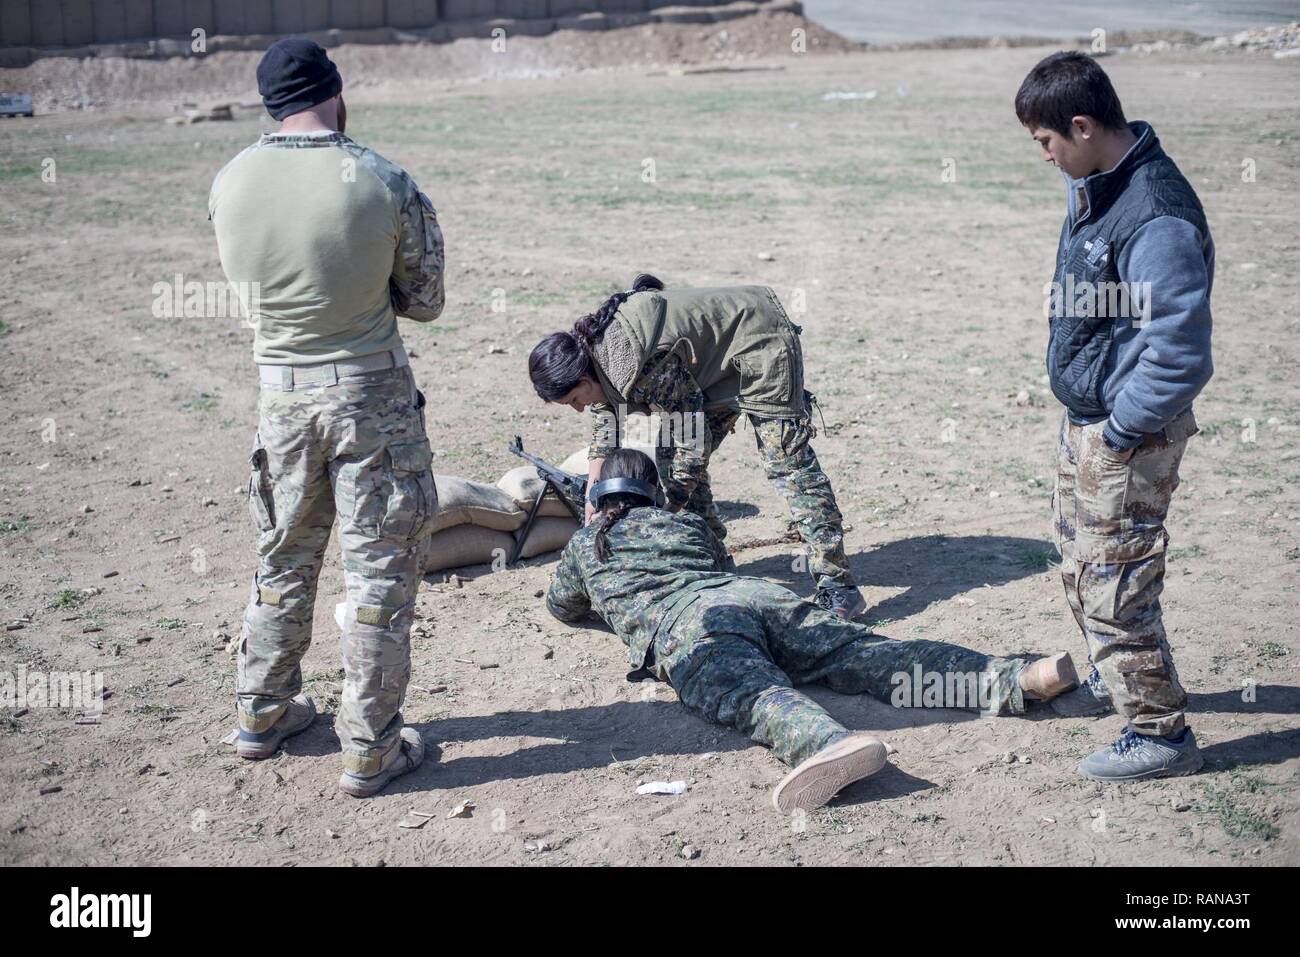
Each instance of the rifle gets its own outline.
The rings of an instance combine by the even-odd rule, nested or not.
[[[535,501],[529,510],[526,521],[518,537],[507,566],[513,565],[517,561],[535,521],[539,509],[548,491],[554,490],[557,496],[580,526],[585,523],[585,510],[588,481],[586,477],[572,474],[557,468],[541,458],[525,451],[520,437],[516,436],[508,446],[510,452],[524,459],[536,468],[538,476],[543,483]]]

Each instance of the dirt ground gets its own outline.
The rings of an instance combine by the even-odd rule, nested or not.
[[[987,719],[812,692],[850,727],[876,730],[897,749],[890,766],[798,825],[772,811],[769,792],[784,770],[762,747],[686,714],[670,691],[626,684],[624,648],[610,633],[555,623],[540,603],[555,554],[509,571],[469,570],[462,586],[431,578],[421,591],[407,719],[438,747],[424,766],[373,801],[339,795],[334,715],[341,672],[332,609],[343,593],[337,555],[326,564],[306,676],[323,716],[272,761],[243,763],[220,740],[233,726],[233,662],[225,647],[238,628],[254,556],[243,486],[257,400],[249,330],[236,321],[155,317],[155,282],[223,280],[205,207],[212,175],[270,122],[250,109],[231,122],[178,127],[161,122],[190,91],[180,76],[150,103],[0,122],[0,397],[0,603],[0,671],[103,671],[110,696],[97,726],[60,709],[0,710],[0,864],[1132,864],[1300,864],[1300,686],[1297,615],[1300,574],[1300,403],[1296,383],[1300,59],[1177,53],[1105,60],[1131,118],[1149,119],[1203,198],[1217,243],[1215,377],[1196,407],[1203,432],[1191,445],[1172,515],[1165,619],[1208,767],[1194,778],[1104,788],[1075,774],[1078,759],[1117,736],[1121,719]],[[1058,408],[1045,384],[1043,301],[1063,209],[1062,185],[1015,120],[1010,101],[1023,74],[1048,48],[770,56],[780,71],[649,77],[644,69],[459,84],[424,77],[412,64],[351,96],[349,133],[405,166],[434,200],[448,241],[448,309],[437,325],[402,324],[429,410],[436,471],[491,481],[518,462],[505,451],[513,434],[558,461],[584,441],[585,419],[538,403],[523,371],[528,348],[646,269],[675,284],[769,283],[800,313],[810,386],[822,399],[827,425],[815,444],[846,512],[848,549],[882,634],[957,640],[995,653],[1066,649],[1086,657],[1054,571],[1048,512]],[[752,436],[741,430],[723,445],[713,470],[733,541],[781,534],[787,513],[759,470]],[[740,552],[740,570],[809,591],[785,545]],[[638,780],[688,780],[683,796],[637,796]],[[411,808],[433,815],[420,830],[398,827]],[[447,817],[464,800],[473,816]]]

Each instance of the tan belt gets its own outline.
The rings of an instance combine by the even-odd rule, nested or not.
[[[258,366],[260,381],[263,388],[286,391],[323,385],[334,385],[343,377],[409,366],[409,359],[403,347],[394,349],[358,358],[303,365],[280,365],[262,364]]]

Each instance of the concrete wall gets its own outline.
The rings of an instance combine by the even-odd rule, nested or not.
[[[524,32],[535,33],[573,26],[595,29],[651,20],[706,21],[751,13],[761,8],[798,9],[795,0],[513,0],[0,0],[0,47],[69,48],[187,37],[198,27],[211,36],[265,36],[326,31],[435,31],[424,38],[436,40],[469,35],[467,25],[501,19],[517,21]],[[133,56],[132,48],[107,52]],[[32,50],[33,56],[57,50]]]

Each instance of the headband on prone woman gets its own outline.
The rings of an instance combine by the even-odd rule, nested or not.
[[[612,494],[627,493],[638,495],[652,502],[659,507],[663,507],[665,500],[662,490],[659,486],[631,478],[620,477],[604,480],[594,484],[589,493],[589,501],[599,510],[602,499]]]

